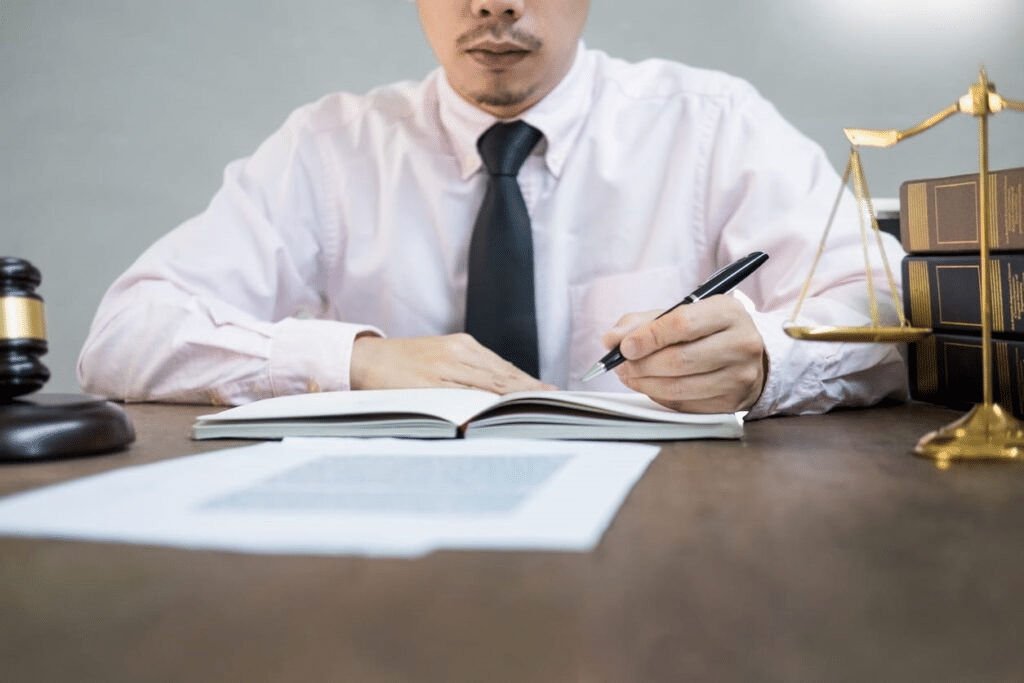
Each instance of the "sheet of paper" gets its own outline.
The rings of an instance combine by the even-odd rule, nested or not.
[[[282,441],[218,451],[119,470],[0,499],[0,535],[78,539],[271,554],[293,554],[417,556],[437,549],[528,549],[584,551],[595,547],[623,500],[658,452],[656,445],[515,440],[286,439]]]

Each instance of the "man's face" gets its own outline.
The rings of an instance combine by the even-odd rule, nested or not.
[[[514,118],[544,97],[558,84],[572,66],[577,44],[582,34],[591,0],[417,0],[419,15],[426,35],[453,89],[467,101],[499,118]]]

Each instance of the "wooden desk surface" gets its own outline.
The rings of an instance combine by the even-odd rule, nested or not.
[[[440,552],[415,560],[254,556],[96,543],[1,538],[0,543],[0,679],[6,683],[46,682],[263,681],[551,681],[555,682],[746,681],[1024,681],[1024,470],[1018,463],[955,467],[945,472],[907,453],[919,436],[957,416],[937,407],[910,405],[750,423],[743,442],[681,442],[666,447],[631,494],[596,551],[588,554],[507,552]],[[91,473],[234,444],[230,442],[194,443],[186,439],[193,417],[205,408],[142,405],[128,407],[141,439],[128,453],[75,462],[0,467],[0,495]]]

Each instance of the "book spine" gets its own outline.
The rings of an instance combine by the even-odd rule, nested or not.
[[[976,252],[980,249],[979,238],[979,204],[978,173],[940,178],[907,181],[900,186],[900,233],[904,249],[909,253],[958,252]],[[1024,167],[991,171],[988,198],[995,219],[989,227],[989,246],[992,251],[1024,250]]]
[[[960,410],[967,410],[983,401],[982,378],[982,346],[980,336],[948,334],[940,333],[909,345],[909,376],[911,397],[917,400],[938,404]],[[992,339],[992,360],[993,400],[1018,418],[1024,418],[1024,338]]]
[[[976,255],[909,255],[903,259],[902,270],[905,310],[913,326],[953,332],[981,334],[980,300],[980,258]],[[989,276],[992,294],[992,332],[999,334],[1024,334],[1024,251],[990,255]]]

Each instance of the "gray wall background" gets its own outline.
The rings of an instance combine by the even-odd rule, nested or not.
[[[206,207],[227,161],[249,154],[297,106],[336,89],[361,92],[385,82],[419,78],[434,67],[433,56],[422,37],[413,4],[403,0],[177,0],[173,3],[134,0],[0,0],[0,254],[26,257],[42,270],[50,340],[48,391],[78,391],[73,368],[98,301],[111,281],[159,236]],[[1003,95],[1024,101],[1024,2],[1012,0],[593,0],[587,43],[632,61],[655,56],[728,71],[752,81],[794,124],[824,146],[841,171],[848,151],[842,127],[910,127],[963,95],[983,64]],[[874,197],[894,197],[904,178],[971,172],[977,167],[976,122],[962,115],[889,151],[865,150],[863,158]],[[1024,115],[1009,113],[992,118],[992,168],[1024,165]]]

